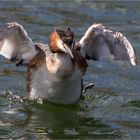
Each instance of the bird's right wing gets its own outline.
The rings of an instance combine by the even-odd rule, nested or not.
[[[115,59],[116,60],[128,60],[130,61],[132,65],[136,65],[136,57],[135,52],[132,46],[125,36],[122,33],[111,30],[102,24],[93,24],[93,25],[89,27],[89,28],[79,42],[79,43],[81,46],[81,53],[82,53],[84,57],[95,60],[99,60],[105,57],[113,56]]]
[[[32,41],[23,27],[23,26],[15,22],[10,22],[12,23],[8,23],[6,28],[1,31],[0,32],[0,55],[1,55],[8,59],[12,61],[18,61],[18,65],[22,63],[22,64],[26,64],[36,55],[37,51],[36,51],[34,43]]]

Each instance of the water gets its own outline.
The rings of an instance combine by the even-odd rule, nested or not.
[[[84,78],[85,82],[93,82],[96,86],[87,92],[85,99],[80,101],[78,104],[71,106],[59,106],[46,102],[42,104],[30,102],[26,99],[22,100],[19,98],[24,98],[27,94],[25,85],[26,79],[26,68],[22,67],[15,67],[15,64],[9,62],[2,57],[0,57],[0,139],[17,139],[21,140],[26,139],[36,140],[41,139],[115,139],[140,139],[140,76],[140,67],[139,63],[136,67],[132,67],[129,63],[125,62],[104,61],[96,62],[90,62],[92,66],[88,70]],[[79,40],[90,25],[95,22],[102,22],[124,33],[133,45],[137,53],[138,61],[139,62],[140,46],[139,48],[140,40],[140,2],[112,2],[114,1],[106,2],[84,2],[80,1],[70,2],[51,2],[39,1],[37,2],[20,0],[18,1],[0,1],[0,26],[4,26],[5,23],[12,21],[16,21],[23,25],[31,37],[35,42],[42,42],[47,43],[50,34],[56,26],[68,26],[72,28],[75,33],[76,39]]]

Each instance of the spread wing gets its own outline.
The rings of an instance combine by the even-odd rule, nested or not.
[[[10,22],[12,23],[8,23],[6,28],[1,31],[0,32],[0,55],[1,55],[8,59],[12,61],[18,61],[20,62],[16,65],[23,63],[21,64],[26,64],[35,56],[36,52],[35,46],[31,39],[29,37],[27,33],[21,25],[15,22]]]
[[[89,28],[79,42],[79,43],[81,46],[81,52],[85,58],[90,59],[99,60],[105,57],[113,56],[115,59],[116,60],[130,60],[130,61],[132,65],[136,65],[136,56],[134,50],[132,46],[125,36],[122,33],[111,30],[105,26],[101,24],[93,24],[93,25],[89,27]]]

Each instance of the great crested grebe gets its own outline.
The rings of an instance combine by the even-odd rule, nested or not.
[[[123,34],[119,32],[113,31],[108,28],[102,24],[95,24],[91,25],[79,42],[75,44],[74,39],[74,35],[70,28],[65,30],[58,28],[51,34],[48,45],[40,43],[34,43],[30,38],[27,33],[24,29],[23,26],[15,22],[7,23],[7,27],[3,29],[0,33],[0,54],[6,58],[12,61],[18,61],[16,65],[19,66],[24,64],[27,68],[27,87],[29,94],[29,99],[33,100],[37,100],[39,99],[43,100],[45,99],[54,103],[61,104],[73,104],[79,101],[82,93],[83,87],[83,76],[85,73],[88,65],[86,59],[100,60],[101,59],[108,56],[113,55],[116,60],[130,60],[132,65],[136,65],[136,56],[132,46]]]

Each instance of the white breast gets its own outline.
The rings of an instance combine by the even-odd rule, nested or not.
[[[82,85],[81,81],[82,79],[82,75],[80,71],[76,68],[75,69],[70,77],[66,78],[62,78],[56,73],[50,73],[50,72],[47,67],[47,65],[43,65],[36,71],[32,74],[32,80],[30,94],[30,99],[34,99],[32,100],[39,99],[46,99],[54,103],[63,104],[73,104],[77,102],[80,98],[82,89]],[[62,71],[59,67],[59,72],[60,70],[62,75]]]

